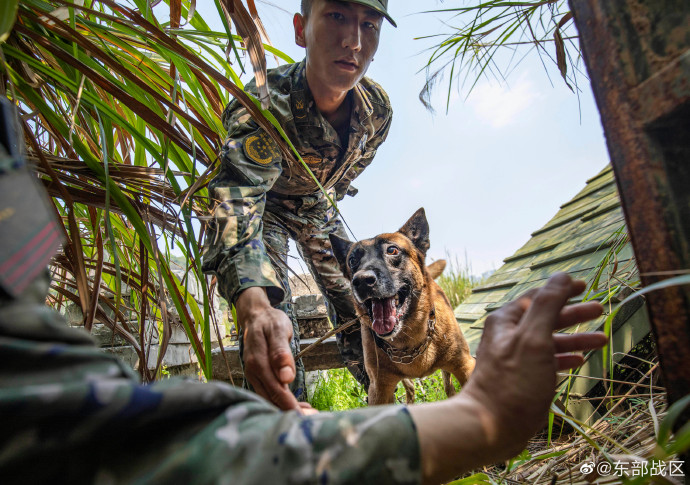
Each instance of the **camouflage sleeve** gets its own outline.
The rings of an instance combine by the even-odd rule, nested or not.
[[[366,143],[366,147],[360,159],[349,169],[335,186],[337,200],[339,201],[343,199],[347,192],[351,182],[363,172],[365,168],[371,164],[379,146],[386,140],[392,121],[392,113],[384,122],[372,138]]]
[[[411,484],[420,482],[419,448],[415,428],[406,407],[376,407],[340,413],[324,413],[304,418],[295,412],[284,413],[250,392],[221,383],[203,383],[170,379],[154,385],[138,385],[132,372],[114,357],[93,347],[87,334],[68,329],[61,317],[41,304],[18,303],[7,305],[0,301],[0,354],[4,359],[0,371],[0,483],[227,483],[240,484],[289,483],[378,483]]]
[[[272,305],[282,302],[284,292],[277,278],[266,251],[263,240],[263,217],[267,193],[281,173],[281,155],[276,144],[251,118],[245,109],[235,104],[230,104],[224,116],[224,125],[229,130],[220,155],[221,166],[218,174],[209,185],[209,193],[214,204],[213,215],[209,223],[205,241],[203,260],[203,270],[217,275],[220,294],[230,302],[234,302],[240,291],[249,287],[265,287]]]

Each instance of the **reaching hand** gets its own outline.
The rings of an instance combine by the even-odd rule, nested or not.
[[[488,413],[489,419],[488,439],[508,445],[506,436],[510,437],[511,445],[506,447],[505,457],[519,453],[530,437],[544,425],[557,382],[556,372],[578,366],[583,363],[583,355],[571,353],[590,350],[606,345],[606,336],[600,333],[553,334],[558,330],[593,319],[601,315],[603,308],[597,301],[566,306],[568,299],[581,293],[585,287],[584,282],[571,280],[569,276],[563,273],[552,276],[544,287],[530,291],[518,299],[505,305],[487,318],[481,343],[477,351],[477,366],[465,390],[466,396],[475,399]]]
[[[244,334],[244,346],[243,355],[245,366],[245,377],[257,393],[275,404],[283,410],[302,409],[287,385],[294,380],[296,373],[295,364],[289,344],[293,332],[291,322],[285,313],[272,307],[262,288],[255,287],[244,290],[237,299],[236,305],[238,318],[242,326]]]
[[[483,336],[477,352],[477,365],[470,379],[460,394],[443,402],[411,407],[410,412],[419,432],[423,471],[425,483],[437,483],[479,466],[512,457],[521,451],[529,438],[545,424],[550,404],[554,396],[557,371],[579,366],[583,361],[583,356],[572,353],[600,348],[606,344],[606,337],[603,333],[553,334],[558,330],[599,317],[604,309],[597,301],[566,306],[567,300],[583,291],[586,285],[581,281],[573,281],[567,274],[556,274],[541,288],[533,290],[489,315],[485,323]]]

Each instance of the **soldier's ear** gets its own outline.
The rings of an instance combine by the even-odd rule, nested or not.
[[[343,274],[347,274],[347,257],[350,249],[353,244],[352,242],[341,238],[333,234],[329,234],[329,237],[334,255],[340,266],[341,270]]]
[[[298,46],[305,48],[306,46],[304,30],[306,23],[306,18],[299,13],[295,13],[293,20],[293,24],[295,36],[295,41]]]
[[[425,214],[424,208],[419,208],[413,215],[398,231],[409,238],[417,248],[425,255],[430,246],[429,237],[429,226]]]

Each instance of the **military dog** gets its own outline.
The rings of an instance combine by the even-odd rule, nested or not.
[[[365,364],[370,379],[369,404],[393,403],[397,383],[401,380],[428,376],[439,368],[444,371],[444,387],[448,397],[455,393],[448,373],[453,374],[463,386],[474,368],[475,362],[457,323],[450,303],[443,291],[434,280],[442,271],[445,265],[435,264],[426,269],[425,258],[429,246],[429,225],[422,207],[396,233],[385,233],[373,238],[354,243],[333,235],[329,235],[334,254],[345,276],[350,280],[356,304],[363,315],[362,336]],[[407,384],[408,398],[411,390]]]

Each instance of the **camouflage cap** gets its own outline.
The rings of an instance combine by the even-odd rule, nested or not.
[[[350,3],[355,3],[367,6],[378,12],[382,15],[395,27],[397,27],[397,25],[391,17],[387,11],[388,0],[344,0]]]

